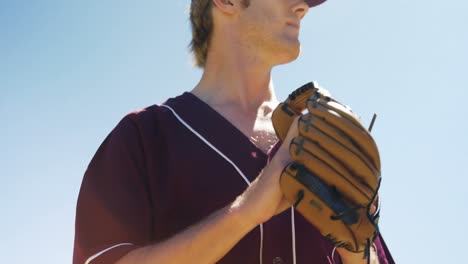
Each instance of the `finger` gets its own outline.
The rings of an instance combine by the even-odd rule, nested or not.
[[[299,136],[292,140],[290,147],[290,151],[292,160],[299,164],[303,164],[308,170],[330,186],[335,186],[338,191],[349,200],[356,204],[366,205],[369,204],[375,192],[374,189],[358,177],[353,176],[351,172],[333,157],[314,143]]]
[[[373,164],[376,169],[380,172],[380,158],[376,144],[369,132],[353,117],[349,114],[343,114],[341,110],[336,109],[334,104],[330,104],[319,99],[317,102],[313,100],[308,100],[308,109],[313,118],[322,120],[335,128],[342,133],[348,136],[351,143],[363,153]]]
[[[291,161],[291,156],[289,152],[289,147],[291,140],[295,137],[299,135],[298,130],[298,122],[299,116],[298,115],[293,121],[289,129],[285,138],[280,147],[274,156],[272,161],[274,161],[279,164],[280,164],[281,168],[283,168],[288,165]]]

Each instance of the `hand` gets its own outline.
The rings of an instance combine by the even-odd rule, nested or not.
[[[292,138],[298,135],[298,118],[296,118],[292,124],[289,130],[286,138],[270,163],[265,168],[262,172],[246,191],[236,199],[232,206],[232,208],[240,213],[244,219],[255,226],[268,220],[273,216],[284,211],[291,205],[284,197],[279,184],[280,175],[285,166],[291,162],[289,147]]]

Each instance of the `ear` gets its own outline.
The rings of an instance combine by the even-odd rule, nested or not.
[[[223,13],[230,15],[233,15],[239,11],[239,5],[238,1],[234,0],[211,0],[216,8]]]

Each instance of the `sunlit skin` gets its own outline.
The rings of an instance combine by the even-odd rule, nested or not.
[[[250,5],[245,7],[240,0],[213,0],[214,7],[213,11],[214,29],[202,78],[192,92],[222,115],[246,135],[250,136],[256,132],[254,127],[260,127],[257,122],[264,122],[258,117],[265,113],[270,113],[278,103],[275,96],[271,76],[271,71],[274,66],[292,61],[297,58],[300,52],[299,31],[300,21],[306,14],[309,6],[302,0],[251,0]],[[283,167],[291,161],[287,144],[277,152],[274,159],[246,192],[238,198],[234,204],[234,211],[239,210],[247,223],[252,222],[255,226],[268,220],[274,215],[283,211],[290,206],[284,199],[278,183],[280,173]],[[285,142],[292,139],[297,133],[297,129]]]
[[[291,62],[299,56],[300,52],[300,48],[299,33],[301,20],[306,14],[308,10],[308,6],[301,1],[282,1],[260,0],[253,0],[248,8],[239,14],[239,24],[238,28],[239,34],[239,39],[259,60],[264,61],[267,67],[272,67],[276,65]]]
[[[192,92],[219,112],[248,136],[260,133],[273,133],[271,124],[266,124],[262,117],[267,117],[278,103],[275,96],[271,76],[271,71],[274,66],[292,61],[297,58],[300,53],[299,30],[301,20],[308,11],[308,6],[304,1],[278,0],[252,0],[247,9],[238,1],[231,1],[234,5],[230,5],[227,1],[216,0],[212,2],[217,6],[213,9],[214,30],[203,75],[199,83]],[[267,131],[256,130],[263,127]]]
[[[301,19],[307,14],[309,7],[304,1],[290,0],[252,0],[246,9],[233,0],[234,5],[225,4],[221,1],[215,1],[216,7],[213,13],[215,24],[214,32],[203,77],[193,93],[209,104],[247,135],[255,134],[254,127],[261,127],[260,122],[256,117],[263,107],[274,108],[277,103],[274,93],[271,77],[271,71],[274,66],[290,62],[294,60],[299,56],[301,48],[299,37]],[[354,254],[346,250],[338,249],[339,253],[344,260],[349,259],[348,263],[366,263],[362,258],[362,254]],[[290,158],[286,147],[284,151],[280,150],[277,154],[283,161]],[[277,213],[289,206],[283,200],[273,212]],[[270,215],[266,215],[263,219],[269,219]]]
[[[277,65],[291,62],[299,56],[301,48],[299,37],[300,23],[310,7],[302,0],[252,0],[247,8],[242,4],[244,0],[211,0],[214,6],[212,11],[214,26],[208,51],[208,55],[201,80],[191,92],[223,116],[250,139],[260,133],[272,135],[271,122],[268,118],[278,102],[275,96],[271,75],[272,68]],[[284,211],[291,206],[285,199],[279,185],[280,174],[285,166],[291,162],[289,151],[289,143],[298,133],[296,119],[282,145],[274,157],[247,189],[228,205],[164,242],[134,250],[120,260],[118,264],[139,263],[191,263],[195,259],[199,263],[215,263],[234,247],[246,234],[275,215]],[[354,254],[340,251],[344,264],[365,263],[362,259],[362,254]],[[256,144],[264,144],[266,148],[269,143],[260,138]]]

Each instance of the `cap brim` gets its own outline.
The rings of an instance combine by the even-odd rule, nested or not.
[[[321,4],[325,2],[327,0],[306,0],[306,3],[310,6],[308,7],[313,7]]]

